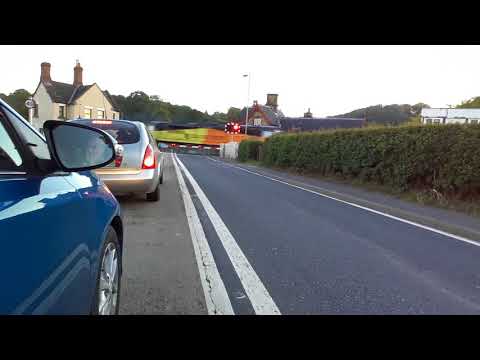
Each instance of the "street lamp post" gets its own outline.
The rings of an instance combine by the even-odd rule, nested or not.
[[[249,104],[250,88],[251,74],[249,73],[245,75],[242,76],[244,77],[248,77],[248,83],[247,100],[246,112],[245,129],[245,135],[247,135],[248,121],[248,112]]]

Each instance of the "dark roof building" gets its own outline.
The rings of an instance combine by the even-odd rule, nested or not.
[[[265,105],[258,104],[258,101],[254,101],[252,106],[248,108],[248,126],[280,126],[280,119],[284,117],[284,114],[278,109],[278,105],[277,101],[278,97],[278,94],[267,94],[267,101]],[[239,118],[235,120],[241,124],[245,124],[246,115],[246,108],[243,108],[240,113]]]
[[[278,94],[268,94],[266,104],[262,105],[255,101],[252,106],[248,108],[248,132],[253,134],[256,128],[263,129],[267,127],[272,129],[276,128],[282,131],[313,131],[326,129],[345,128],[359,128],[365,126],[365,119],[361,118],[314,118],[309,108],[303,117],[285,117],[278,107]],[[246,112],[246,107],[240,113],[239,117],[236,121],[243,125],[245,124]]]
[[[91,88],[95,84],[87,85],[81,85],[75,86],[71,84],[54,81],[51,81],[47,83],[43,83],[50,97],[54,103],[72,104]],[[108,91],[104,90],[103,93],[108,99],[112,105],[112,111],[119,111],[118,107]]]
[[[356,118],[323,118],[303,117],[295,118],[289,117],[285,117],[280,120],[281,125],[280,126],[283,131],[315,131],[328,129],[345,128],[360,128],[365,126],[365,120]]]

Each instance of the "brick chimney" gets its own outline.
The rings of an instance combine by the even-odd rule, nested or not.
[[[83,69],[80,65],[79,60],[76,61],[76,65],[74,68],[74,79],[73,84],[75,87],[84,85],[83,84],[82,74],[83,70]]]
[[[266,105],[271,107],[276,111],[278,107],[278,94],[267,94],[267,101]]]
[[[46,62],[42,62],[41,65],[41,74],[40,81],[43,82],[51,82],[51,78],[50,73],[51,64]]]

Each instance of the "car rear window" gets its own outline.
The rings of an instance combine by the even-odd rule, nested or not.
[[[105,131],[111,135],[119,144],[132,144],[138,142],[140,139],[140,134],[137,127],[133,124],[125,122],[119,121],[107,121],[103,120],[97,121],[93,120],[80,120],[75,122],[100,129]]]

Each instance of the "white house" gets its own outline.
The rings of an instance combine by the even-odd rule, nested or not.
[[[480,109],[476,108],[467,108],[463,109],[453,108],[423,108],[421,112],[421,118],[422,124],[450,124],[454,123],[469,124],[476,124],[480,123]]]
[[[117,105],[111,96],[108,91],[104,91],[95,83],[88,85],[83,85],[83,69],[77,61],[74,71],[74,79],[72,84],[53,81],[50,74],[51,65],[48,63],[42,63],[40,80],[36,89],[33,95],[35,106],[33,110],[32,123],[36,128],[41,128],[46,120],[66,120],[82,118],[119,119],[120,113]]]

